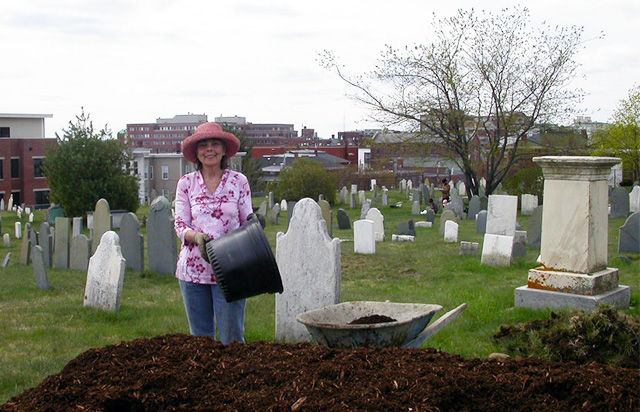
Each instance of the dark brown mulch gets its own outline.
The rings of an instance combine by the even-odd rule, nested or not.
[[[68,363],[62,371],[47,378],[40,385],[13,398],[0,407],[0,411],[66,411],[310,411],[512,411],[638,411],[640,407],[639,370],[617,369],[599,364],[556,363],[532,358],[501,361],[463,358],[431,349],[380,348],[332,349],[307,343],[295,344],[256,342],[223,346],[210,338],[176,334],[136,340],[87,351]]]

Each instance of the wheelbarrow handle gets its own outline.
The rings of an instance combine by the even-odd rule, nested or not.
[[[416,338],[402,345],[402,347],[407,348],[412,347],[417,348],[428,339],[434,335],[451,322],[468,306],[465,302],[459,306],[443,315],[436,321],[419,334]]]

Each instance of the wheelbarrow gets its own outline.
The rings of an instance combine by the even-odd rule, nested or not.
[[[296,320],[304,325],[317,343],[333,348],[376,347],[393,347],[416,348],[456,318],[466,307],[466,302],[443,315],[435,322],[431,326],[427,327],[436,312],[442,310],[442,306],[433,304],[399,303],[387,302],[354,301],[331,305],[323,308],[302,313],[296,316]],[[387,322],[368,324],[351,324],[354,320],[374,315],[385,316],[396,320]]]

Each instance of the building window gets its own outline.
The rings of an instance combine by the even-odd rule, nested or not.
[[[149,172],[149,167],[147,166],[145,166],[144,171],[144,180],[148,180]]]
[[[139,174],[138,166],[138,162],[137,161],[133,161],[132,163],[132,167],[134,175],[138,176]]]
[[[48,190],[36,190],[38,191],[34,191],[34,201],[36,206],[48,206],[50,203],[49,199],[49,195],[50,191]]]
[[[11,178],[20,178],[20,159],[18,158],[12,158],[11,161]]]
[[[34,177],[38,178],[43,177],[45,177],[43,163],[44,165],[44,158],[33,158]]]
[[[154,178],[154,166],[149,166],[149,180],[153,180]]]
[[[167,166],[162,166],[162,179],[164,180],[168,180],[169,178],[169,167]]]
[[[13,199],[13,204],[15,205],[19,205],[21,204],[21,200],[20,191],[13,191],[12,193],[11,191],[11,196]]]
[[[10,137],[10,128],[8,127],[0,127],[0,138],[6,138]]]
[[[1,181],[4,177],[3,176],[3,160],[4,159],[0,158],[0,179]]]

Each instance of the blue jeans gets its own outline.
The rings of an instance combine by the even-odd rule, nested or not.
[[[215,339],[216,335],[216,324],[220,338],[220,342],[226,345],[235,341],[244,342],[244,327],[246,299],[243,299],[229,303],[225,299],[222,292],[217,284],[197,284],[179,280],[191,334],[198,336],[209,336]]]

